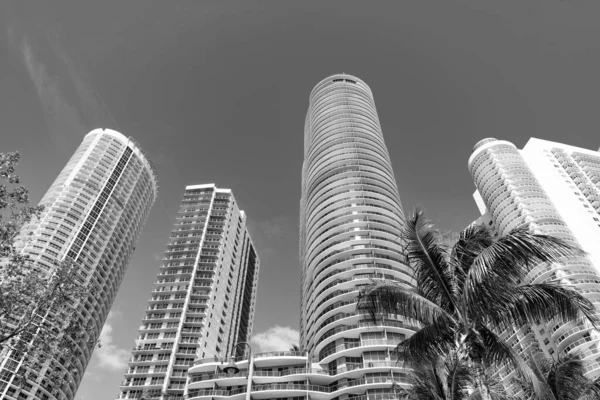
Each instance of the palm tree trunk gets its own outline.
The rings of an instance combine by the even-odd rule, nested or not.
[[[484,365],[480,362],[474,361],[473,364],[475,375],[476,382],[480,393],[482,400],[492,400],[487,383]]]

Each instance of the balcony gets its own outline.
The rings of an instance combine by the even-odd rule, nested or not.
[[[367,340],[356,342],[345,343],[338,345],[331,349],[326,351],[322,351],[319,355],[319,359],[320,361],[333,354],[347,350],[361,347],[374,346],[397,346],[398,341],[394,340],[382,339],[376,339],[374,340]]]
[[[280,351],[276,352],[266,352],[254,354],[252,356],[253,360],[264,358],[279,357],[307,357],[308,353],[299,351]],[[211,357],[213,358],[207,358],[199,359],[194,362],[194,365],[206,364],[211,363],[225,363],[229,362],[229,358]],[[237,362],[245,360],[243,357],[234,357],[233,361]]]

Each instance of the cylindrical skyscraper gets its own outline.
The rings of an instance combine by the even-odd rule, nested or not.
[[[371,89],[363,82],[352,76],[342,74],[323,79],[311,92],[305,126],[305,142],[300,213],[300,253],[302,269],[301,306],[301,345],[320,363],[328,363],[330,371],[348,363],[360,362],[368,365],[371,361],[390,360],[390,351],[411,332],[403,321],[390,319],[378,327],[370,326],[365,316],[356,312],[356,303],[360,288],[380,279],[409,284],[411,272],[402,259],[399,240],[404,217],[390,159],[383,137]]]
[[[76,308],[77,315],[87,326],[94,326],[99,334],[111,307],[140,233],[157,195],[158,185],[155,171],[146,156],[135,142],[118,132],[107,129],[96,129],[87,134],[82,143],[40,202],[45,208],[40,218],[23,228],[17,247],[41,269],[51,270],[55,261],[71,257],[81,268],[87,281],[98,288],[98,292]],[[43,371],[38,372],[38,379],[21,389],[18,398],[39,399],[73,399],[92,352],[85,346],[81,346],[81,358],[71,360],[78,372],[72,376],[72,383],[67,387],[56,387],[44,377]],[[0,398],[17,398],[8,364],[10,358],[0,359]],[[53,360],[50,368],[63,368],[65,374],[72,374],[59,360]]]

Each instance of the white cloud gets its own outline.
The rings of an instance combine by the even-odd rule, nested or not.
[[[98,363],[98,367],[110,370],[122,370],[127,367],[127,363],[130,353],[128,350],[120,348],[113,343],[113,328],[112,323],[116,317],[121,315],[121,313],[111,311],[108,316],[100,335],[100,341],[101,347],[95,350],[94,354],[97,358]]]
[[[284,327],[276,325],[276,326],[270,328],[266,331],[255,335],[252,337],[251,342],[254,347],[253,352],[285,351],[289,350],[294,345],[299,345],[299,331],[296,330],[289,327]]]

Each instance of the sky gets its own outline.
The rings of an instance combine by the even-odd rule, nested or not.
[[[521,148],[531,136],[596,150],[600,145],[600,23],[600,3],[596,0],[523,0],[283,1],[181,1],[119,0],[46,2],[22,0],[0,2],[0,151],[21,151],[22,159],[17,171],[29,187],[33,202],[39,201],[89,130],[99,127],[113,128],[137,140],[157,167],[161,192],[150,214],[101,336],[103,347],[94,353],[76,400],[115,399],[184,187],[190,184],[214,183],[221,188],[231,188],[240,206],[248,213],[248,224],[261,260],[253,343],[254,351],[289,348],[298,339],[299,299],[298,225],[304,120],[312,87],[324,77],[341,72],[356,75],[371,86],[406,213],[420,203],[441,229],[459,230],[478,217],[467,161],[474,144],[487,136],[510,141]]]

